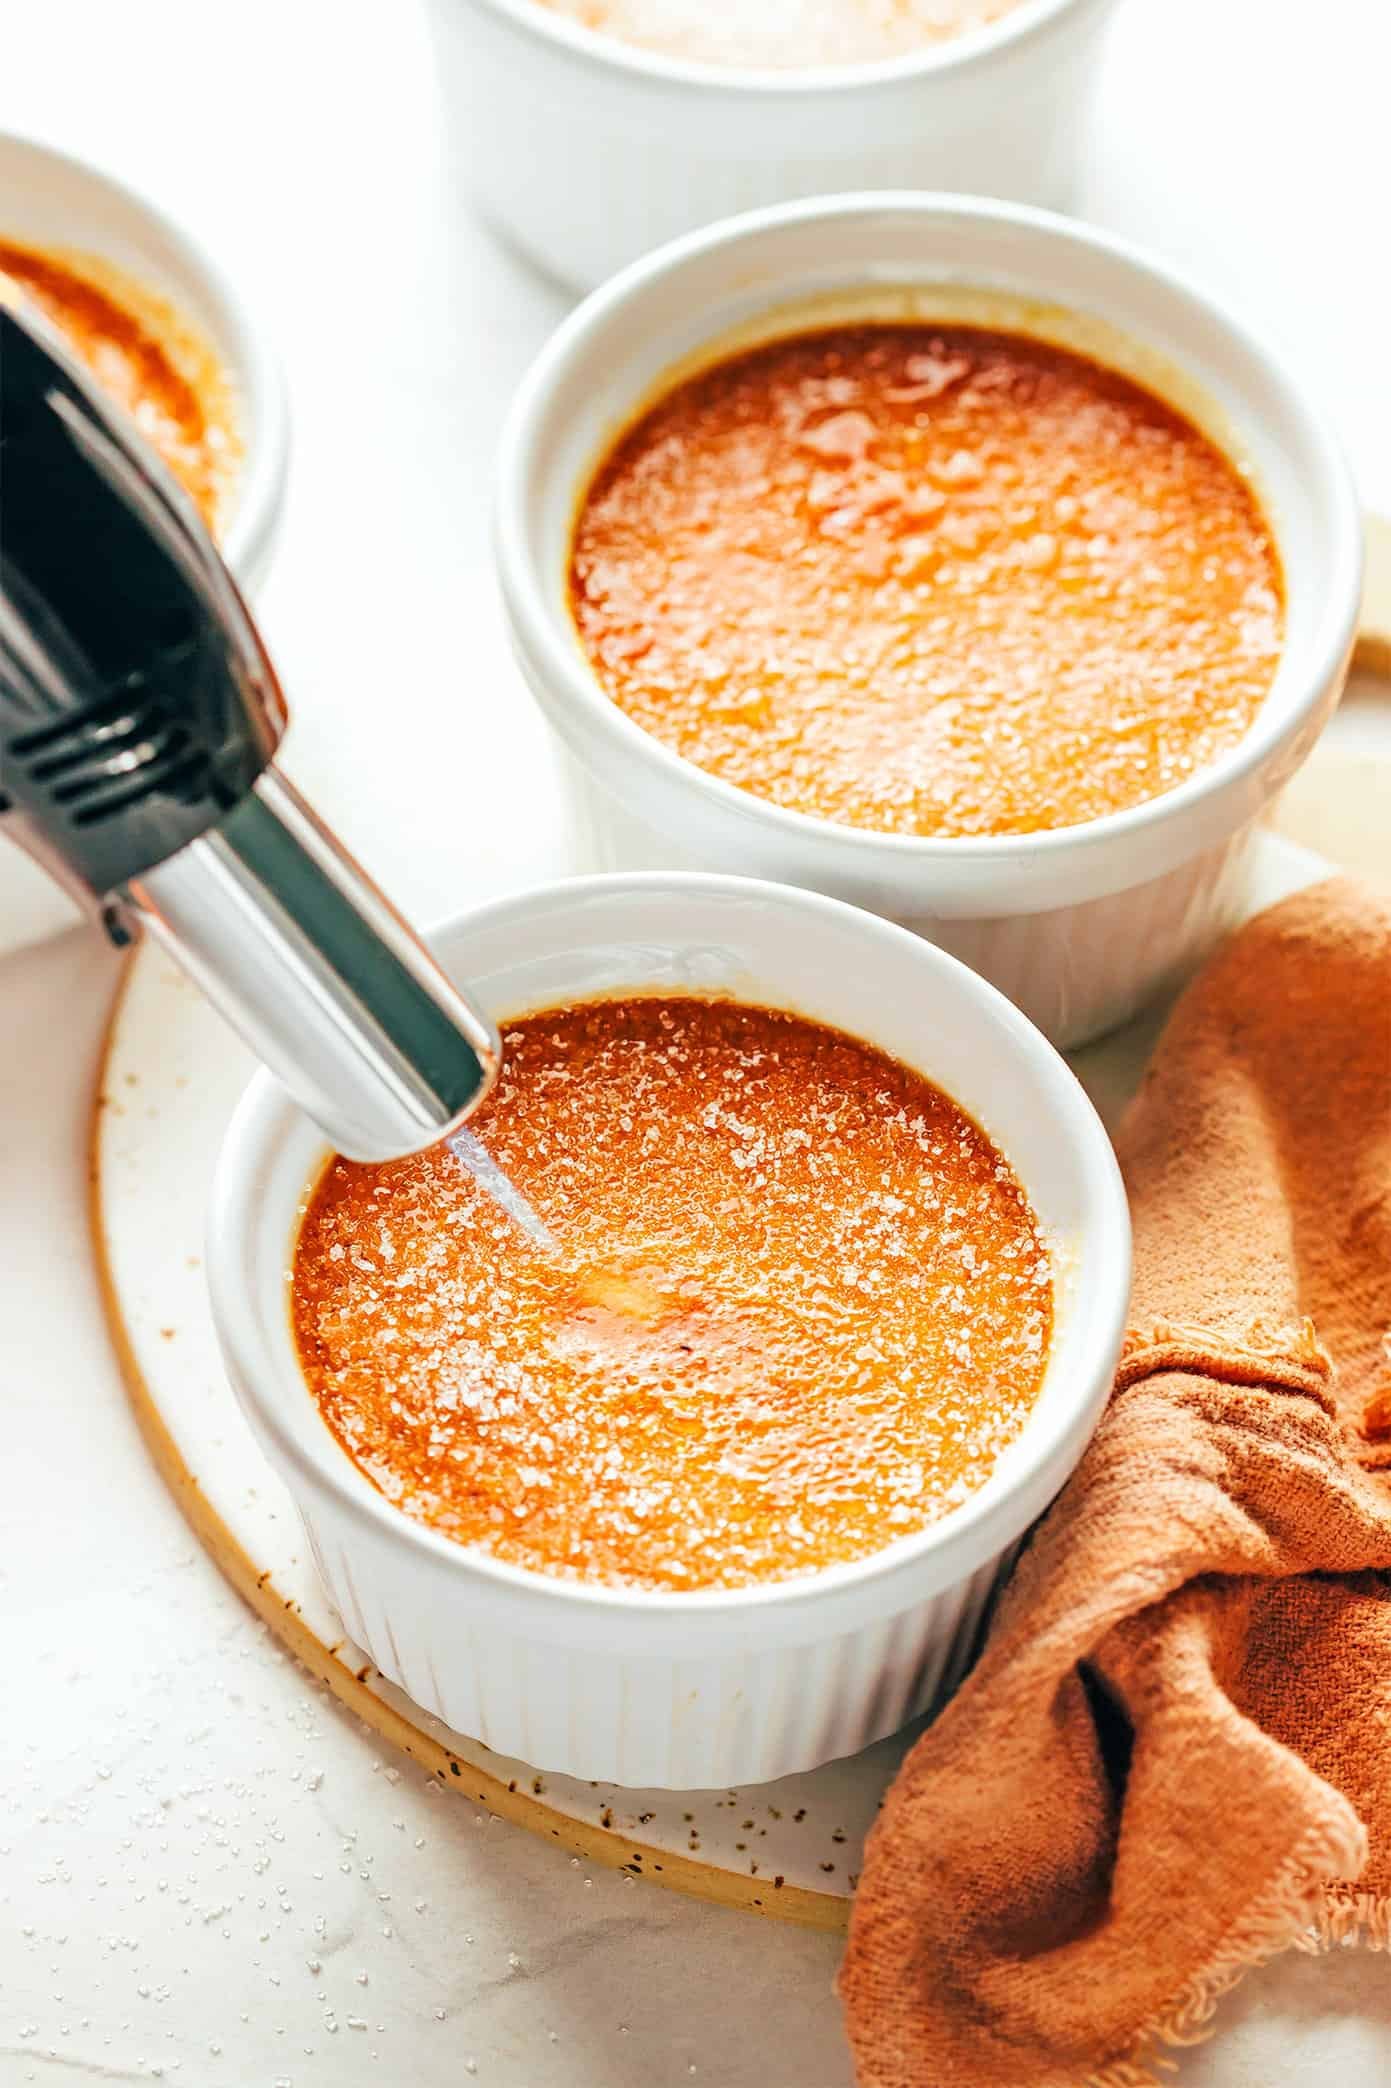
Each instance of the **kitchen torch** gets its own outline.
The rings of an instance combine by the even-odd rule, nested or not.
[[[488,1091],[499,1065],[499,1038],[274,764],[287,716],[276,677],[253,620],[194,507],[129,420],[105,400],[45,322],[0,305],[0,828],[97,913],[118,943],[146,931],[177,961],[344,1154],[378,1161],[420,1150],[456,1130]]]

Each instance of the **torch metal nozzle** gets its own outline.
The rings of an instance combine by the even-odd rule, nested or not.
[[[404,1155],[444,1138],[468,1116],[491,1087],[501,1057],[497,1032],[456,989],[406,924],[273,765],[221,823],[124,887],[122,898],[342,1151],[353,1159],[379,1161]]]

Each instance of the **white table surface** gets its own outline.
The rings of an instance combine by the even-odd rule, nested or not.
[[[837,1943],[584,1868],[425,1785],[417,1770],[387,1757],[282,1655],[201,1554],[144,1457],[114,1369],[87,1261],[84,1121],[113,960],[77,932],[0,962],[0,1384],[5,1421],[0,1549],[0,2084],[167,2080],[193,2088],[354,2088],[370,2083],[509,2088],[845,2088],[849,2078],[831,1986]],[[559,866],[543,748],[507,677],[482,570],[494,434],[518,373],[565,303],[500,249],[447,188],[424,24],[409,1],[11,0],[1,13],[0,122],[93,155],[175,205],[258,291],[290,373],[297,450],[286,533],[263,613],[298,715],[293,762],[404,904],[427,915]],[[1369,501],[1391,508],[1391,273],[1385,265],[1385,100],[1391,21],[1376,0],[1128,0],[1114,35],[1092,142],[1088,213],[1178,256],[1277,334],[1332,402]],[[1382,1959],[1282,1960],[1226,2004],[1217,2041],[1184,2061],[1189,2088],[1375,2088],[1391,2076],[1391,1988]]]

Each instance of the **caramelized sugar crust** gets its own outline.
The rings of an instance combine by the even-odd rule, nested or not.
[[[697,766],[779,805],[852,827],[927,837],[1021,834],[1080,824],[1163,795],[1235,745],[1250,726],[1276,672],[1283,635],[1282,579],[1272,537],[1246,481],[1208,437],[1141,386],[1074,353],[1019,335],[960,327],[862,324],[780,340],[726,360],[678,385],[627,432],[594,478],[574,532],[571,604],[582,644],[605,690],[636,724]]]
[[[538,1252],[443,1148],[381,1167],[333,1160],[311,1196],[294,1256],[291,1311],[304,1372],[329,1426],[370,1479],[409,1516],[496,1557],[555,1576],[638,1588],[682,1590],[776,1581],[863,1556],[934,1521],[979,1488],[1032,1409],[1047,1358],[1054,1306],[1049,1255],[1022,1187],[990,1140],[949,1098],[909,1069],[850,1037],[786,1014],[720,1001],[645,997],[559,1008],[509,1028],[503,1081],[474,1122],[487,1146],[563,1245],[558,1259]]]

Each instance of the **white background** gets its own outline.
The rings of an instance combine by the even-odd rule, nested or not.
[[[0,965],[0,2087],[163,2078],[194,2088],[354,2088],[370,2083],[507,2088],[847,2088],[832,1981],[837,1944],[584,1868],[426,1786],[312,1688],[222,1584],[149,1469],[119,1388],[87,1266],[83,1145],[90,1080],[113,965],[78,933]],[[513,383],[566,301],[496,246],[447,186],[424,23],[409,1],[8,0],[0,8],[0,122],[94,156],[155,194],[210,240],[264,308],[288,363],[297,443],[286,536],[263,609],[298,718],[295,755],[345,832],[409,907],[430,914],[550,866],[557,841],[527,809],[548,806],[530,726],[514,720],[483,573],[492,446]],[[1124,0],[1091,133],[1088,213],[1179,258],[1280,339],[1338,415],[1368,500],[1391,509],[1391,298],[1384,161],[1391,18],[1377,0]],[[1184,2063],[1189,2088],[1373,2087],[1391,2077],[1391,1986],[1382,1960],[1282,1961],[1227,2004],[1218,2041]]]

